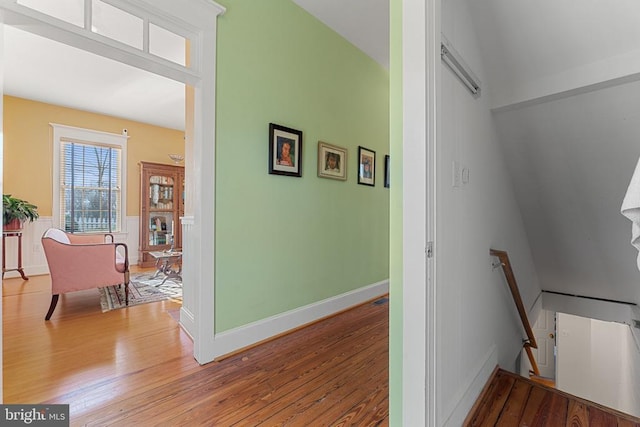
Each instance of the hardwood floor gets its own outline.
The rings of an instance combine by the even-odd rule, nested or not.
[[[500,426],[509,427],[513,426],[594,427],[640,427],[640,419],[634,417],[540,384],[515,374],[502,370],[497,370],[467,418],[464,425],[469,426],[487,427]]]
[[[194,426],[230,426],[285,425],[289,426],[354,425],[388,425],[388,304],[366,304],[221,361],[199,366],[192,356],[192,343],[169,313],[180,308],[178,303],[166,301],[147,304],[101,313],[97,289],[62,295],[50,322],[43,321],[50,299],[48,276],[33,276],[28,282],[17,279],[3,279],[4,403],[64,403],[70,405],[71,425],[106,426]]]

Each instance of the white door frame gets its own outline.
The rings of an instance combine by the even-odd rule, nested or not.
[[[215,205],[215,143],[216,27],[217,17],[226,10],[211,0],[188,0],[177,2],[173,0],[103,0],[114,5],[132,9],[143,18],[153,17],[181,28],[186,28],[196,43],[191,43],[190,59],[194,69],[187,69],[130,47],[111,41],[75,26],[16,4],[16,0],[0,0],[0,9],[2,21],[0,30],[4,33],[4,25],[15,25],[20,28],[69,45],[188,84],[193,88],[193,119],[192,140],[187,142],[185,157],[186,195],[185,217],[182,221],[185,265],[183,271],[183,279],[189,283],[185,290],[181,321],[194,340],[194,356],[200,364],[212,361],[216,357],[215,334],[214,267]],[[0,59],[3,58],[4,44],[0,48]],[[0,97],[5,93],[0,88]]]
[[[3,169],[4,159],[3,155],[4,151],[4,124],[3,120],[4,112],[3,83],[4,79],[4,67],[2,66],[4,59],[4,14],[0,12],[0,135],[3,135],[0,138],[0,190],[4,195],[4,180]],[[3,315],[2,305],[0,302],[0,403],[4,402],[3,391],[4,387],[3,364],[3,322],[2,323]],[[2,248],[0,245],[0,257],[5,255],[2,252]]]
[[[438,105],[440,82],[440,0],[402,0],[402,28],[403,130],[403,354],[402,403],[403,425],[437,426],[437,374],[436,343],[443,326],[436,324],[436,301],[437,279],[434,259],[438,251],[435,224],[436,145],[438,130]],[[428,249],[430,241],[432,245],[431,255]]]

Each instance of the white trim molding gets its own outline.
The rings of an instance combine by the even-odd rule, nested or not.
[[[389,281],[385,280],[358,289],[276,315],[236,328],[216,334],[216,357],[220,357],[286,332],[319,320],[387,294],[389,290]]]
[[[436,376],[438,364],[443,362],[436,360],[436,344],[440,333],[447,326],[436,324],[437,270],[435,261],[438,256],[438,247],[435,212],[436,198],[435,183],[438,167],[436,160],[438,125],[438,109],[440,81],[440,10],[441,0],[403,0],[402,7],[403,154],[402,163],[403,183],[412,183],[402,187],[403,213],[403,323],[402,416],[404,425],[436,426],[437,406],[438,402]]]

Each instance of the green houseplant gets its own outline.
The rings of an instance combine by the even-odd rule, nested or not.
[[[37,206],[26,201],[15,197],[9,194],[3,194],[3,225],[5,230],[16,230],[21,228],[23,223],[28,220],[28,221],[32,222],[38,218]]]

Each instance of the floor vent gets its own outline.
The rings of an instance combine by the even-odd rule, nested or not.
[[[640,329],[640,320],[634,319],[632,319],[633,325],[635,328]]]
[[[390,300],[388,298],[384,297],[373,302],[373,304],[377,305],[381,305],[386,303]]]

